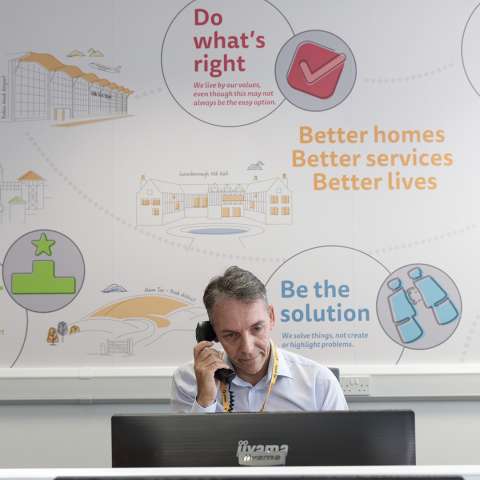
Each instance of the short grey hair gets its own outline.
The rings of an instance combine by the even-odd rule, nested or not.
[[[209,283],[204,291],[203,300],[210,321],[213,321],[213,309],[216,303],[222,299],[235,299],[247,303],[251,303],[259,300],[263,300],[267,309],[269,305],[265,285],[252,273],[237,266],[231,266],[226,270],[222,276],[214,277]]]

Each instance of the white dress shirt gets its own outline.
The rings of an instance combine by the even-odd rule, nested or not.
[[[348,407],[339,383],[336,378],[330,370],[314,361],[294,353],[277,348],[278,354],[278,376],[266,405],[265,411],[306,411],[347,410]],[[176,412],[208,413],[223,412],[220,388],[218,393],[216,402],[207,407],[200,406],[196,401],[197,389],[193,361],[180,367],[174,372],[172,384],[171,403],[172,410]],[[271,355],[267,374],[254,386],[237,376],[233,379],[231,387],[233,394],[233,412],[253,412],[260,411],[269,387],[273,368],[273,355]],[[226,363],[231,365],[230,361],[226,358]]]

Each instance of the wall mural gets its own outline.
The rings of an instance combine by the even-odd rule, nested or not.
[[[480,9],[476,1],[445,1],[440,12],[433,0],[407,5],[373,2],[290,2],[283,0],[132,2],[112,2],[88,0],[68,5],[60,0],[12,1],[5,2],[0,31],[0,146],[0,367],[121,366],[175,365],[191,359],[196,323],[207,318],[200,298],[207,281],[233,263],[251,270],[266,282],[276,313],[275,340],[279,345],[331,365],[366,364],[455,364],[480,362],[480,311],[476,306],[475,267],[478,263],[478,162],[479,138],[476,127],[480,103],[480,67],[476,57],[480,36]],[[59,19],[52,33],[52,10]]]

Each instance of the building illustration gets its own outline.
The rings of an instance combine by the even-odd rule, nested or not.
[[[239,184],[230,183],[226,184],[194,184],[182,185],[149,178],[142,176],[139,189],[137,193],[137,224],[144,226],[156,226],[181,220],[187,218],[232,219],[247,218],[266,224],[290,224],[292,220],[292,194],[287,185],[286,175],[262,181],[255,179],[251,183]]]
[[[51,54],[31,52],[10,60],[8,66],[8,75],[0,76],[0,119],[13,121],[40,120],[52,120],[57,122],[101,116],[111,116],[126,115],[128,111],[128,97],[134,92],[122,86],[99,77],[92,73],[83,72],[80,68],[72,65],[65,65]]]
[[[26,222],[26,202],[20,196],[16,196],[11,198],[8,202],[8,223],[13,223],[17,224]]]
[[[0,223],[25,223],[26,215],[37,210],[44,208],[45,204],[46,181],[39,175],[33,171],[28,171],[16,180],[10,181],[4,180],[3,169],[0,163]]]

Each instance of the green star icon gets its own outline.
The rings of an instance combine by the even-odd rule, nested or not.
[[[52,254],[52,248],[55,243],[56,243],[55,240],[48,240],[48,239],[45,233],[42,233],[40,238],[37,240],[32,240],[32,244],[36,247],[35,255],[38,256],[42,254],[47,254],[45,255],[51,256]]]

